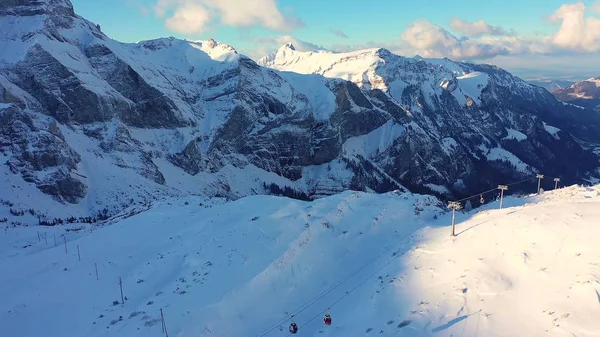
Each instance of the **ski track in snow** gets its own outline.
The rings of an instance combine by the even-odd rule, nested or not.
[[[600,336],[600,253],[596,242],[600,234],[597,220],[600,216],[600,186],[588,188],[575,186],[521,199],[507,197],[501,211],[496,201],[469,213],[457,213],[456,238],[449,235],[450,212],[443,212],[431,197],[397,193],[377,194],[346,192],[309,203],[270,196],[251,196],[229,203],[192,198],[168,200],[132,216],[114,220],[113,224],[100,227],[76,224],[63,226],[8,228],[0,234],[0,270],[9,271],[0,274],[0,323],[8,336],[34,337],[41,336],[161,336],[160,307],[164,310],[169,336],[258,336],[280,321],[266,336],[287,336],[288,315],[334,285],[346,280],[295,316],[302,336]],[[333,326],[323,326],[321,316],[332,303]],[[124,305],[120,303],[119,276],[123,279]],[[93,264],[98,263],[98,281]]]

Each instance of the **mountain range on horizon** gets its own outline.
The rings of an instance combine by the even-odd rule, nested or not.
[[[565,183],[597,182],[600,118],[592,111],[558,101],[548,90],[532,85],[496,66],[452,61],[448,59],[406,58],[381,48],[344,53],[296,51],[291,43],[255,62],[228,45],[214,41],[190,41],[167,38],[123,44],[107,37],[98,26],[77,15],[68,0],[14,0],[0,4],[0,151],[6,160],[0,167],[0,184],[10,186],[11,194],[2,196],[3,205],[13,204],[15,209],[35,209],[41,219],[67,215],[82,216],[115,212],[165,196],[207,195],[234,199],[253,194],[276,194],[311,200],[347,190],[378,192],[401,190],[435,195],[443,199],[461,198],[505,182],[524,180],[540,172],[563,179]]]

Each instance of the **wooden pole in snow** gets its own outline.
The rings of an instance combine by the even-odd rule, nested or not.
[[[95,267],[96,277],[98,281],[99,279],[97,266],[97,263],[95,263]]]
[[[79,261],[81,261],[80,250],[79,245],[77,245],[78,257]]]
[[[38,241],[41,242],[41,239],[39,231],[37,231]]]
[[[164,317],[163,311],[162,308],[160,309],[161,315],[162,324],[163,328],[163,332],[164,332],[166,337],[168,337],[168,333],[165,320]]]
[[[54,233],[54,237],[55,247],[57,247],[56,233],[55,235]]]
[[[66,234],[64,235],[63,236],[64,239],[65,253],[68,253],[67,246],[66,238]]]
[[[47,239],[47,233],[44,233],[45,244],[47,245],[48,244]]]

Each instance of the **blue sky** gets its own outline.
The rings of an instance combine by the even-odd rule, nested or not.
[[[257,58],[273,51],[286,42],[292,42],[300,50],[321,48],[336,51],[346,51],[372,47],[384,47],[405,56],[446,57],[456,59],[497,64],[508,69],[528,70],[542,74],[563,67],[566,74],[600,75],[600,0],[567,1],[563,0],[387,0],[382,1],[348,0],[104,0],[100,1],[72,0],[77,13],[100,25],[106,34],[119,41],[130,42],[168,36],[198,40],[214,39],[229,44],[250,57]]]

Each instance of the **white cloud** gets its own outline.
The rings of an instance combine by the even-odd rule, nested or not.
[[[464,34],[471,37],[477,37],[485,35],[494,35],[498,36],[509,35],[502,27],[498,26],[493,26],[487,23],[483,20],[476,21],[471,23],[466,21],[459,18],[453,18],[450,23],[450,27],[456,32]]]
[[[181,33],[187,34],[196,33],[204,31],[207,25],[210,21],[210,14],[207,9],[191,2],[188,2],[179,7],[172,16],[166,19],[165,24],[168,29]]]
[[[403,48],[425,57],[447,57],[460,60],[467,59],[481,59],[490,58],[499,55],[506,55],[511,51],[501,44],[497,44],[487,43],[468,38],[459,39],[446,30],[425,20],[419,20],[410,24],[401,36],[401,38],[404,44]]]
[[[595,4],[594,4],[592,9],[593,11],[594,12],[600,14],[600,0],[596,0]]]
[[[287,31],[303,25],[297,18],[286,16],[278,9],[274,0],[255,0],[251,1],[227,0],[202,0],[205,4],[218,10],[221,15],[221,22],[227,25],[238,27],[247,27],[257,25],[270,29],[280,31]]]
[[[439,26],[426,21],[416,21],[409,25],[401,36],[404,45],[399,49],[403,54],[417,54],[427,57],[447,57],[455,59],[482,60],[502,56],[510,55],[514,56],[539,54],[550,55],[562,55],[600,52],[600,19],[592,16],[586,17],[587,8],[583,3],[579,3],[563,5],[548,18],[550,22],[559,26],[556,33],[548,36],[530,37],[511,35],[506,34],[507,30],[501,27],[494,27],[481,20],[473,23],[458,19],[453,20],[451,25],[456,30],[471,37],[459,38]],[[600,0],[595,5],[600,7]]]
[[[253,55],[263,56],[289,41],[299,50],[315,50],[326,49],[343,52],[361,49],[382,47],[400,55],[411,56],[418,54],[424,57],[446,57],[457,60],[477,61],[494,60],[504,57],[519,57],[533,55],[562,58],[567,55],[581,55],[586,53],[600,55],[600,19],[586,14],[592,9],[581,3],[560,6],[548,19],[557,26],[556,33],[545,36],[518,36],[511,30],[501,27],[490,25],[484,21],[469,22],[456,18],[450,23],[454,30],[468,36],[458,37],[440,26],[424,20],[418,20],[408,25],[397,41],[375,42],[367,42],[360,44],[339,44],[324,47],[300,40],[288,35],[285,36],[255,39],[256,45]],[[593,10],[600,11],[600,0],[597,0]]]
[[[217,23],[223,25],[235,27],[246,27],[259,26],[276,31],[289,31],[305,25],[297,18],[283,13],[277,6],[275,0],[254,0],[250,1],[226,0],[158,0],[154,8],[155,15],[162,18],[166,17],[165,23],[168,29],[184,34],[199,33],[205,31],[210,24]]]
[[[560,27],[557,33],[553,36],[552,41],[553,45],[559,49],[578,52],[591,52],[600,51],[600,19],[593,17],[585,18],[586,10],[586,6],[580,2],[575,4],[562,5],[548,20],[552,23],[561,23]]]

